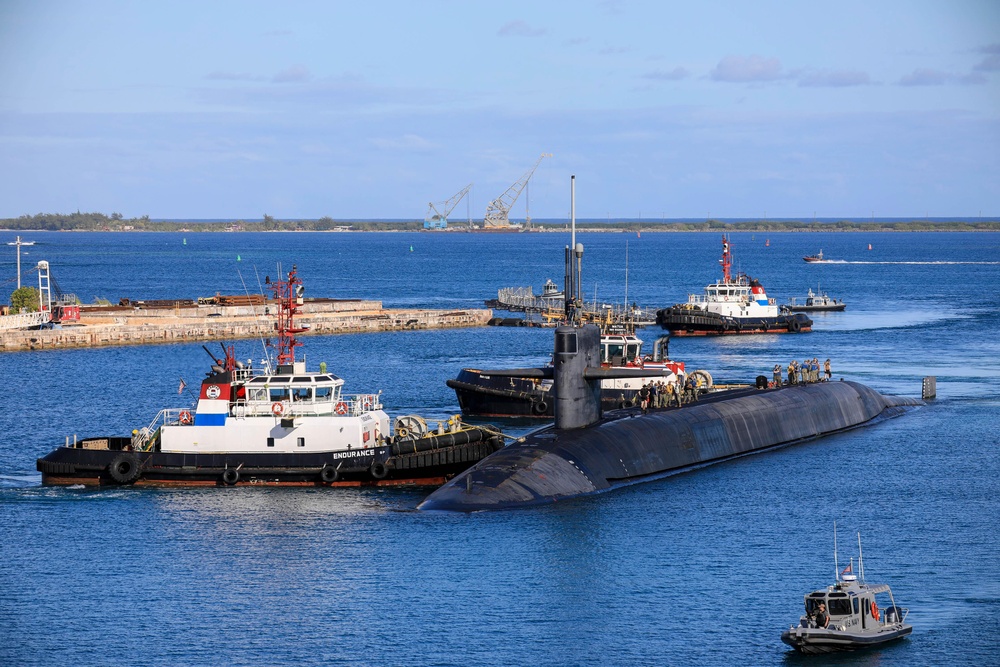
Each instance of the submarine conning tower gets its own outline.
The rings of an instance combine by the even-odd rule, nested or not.
[[[560,430],[580,428],[594,424],[601,419],[600,381],[590,378],[588,371],[600,369],[600,329],[595,325],[574,326],[564,325],[556,328],[553,362],[554,382],[554,405],[555,427]]]

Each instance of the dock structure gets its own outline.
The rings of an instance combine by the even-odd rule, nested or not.
[[[273,333],[275,304],[243,304],[239,305],[199,304],[178,301],[171,305],[158,302],[154,308],[127,306],[82,306],[79,324],[59,328],[0,331],[0,352],[51,349],[81,348],[241,339],[268,337]],[[317,299],[306,301],[296,322],[310,328],[305,335],[459,328],[485,326],[492,316],[492,311],[487,309],[453,310],[404,309],[383,309],[381,301]]]

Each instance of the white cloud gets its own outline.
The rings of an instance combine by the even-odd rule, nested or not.
[[[951,84],[966,85],[978,85],[986,83],[987,79],[984,75],[978,72],[959,75],[928,68],[920,68],[900,78],[898,85],[912,87],[923,86],[939,86]]]
[[[272,77],[271,81],[275,83],[295,83],[304,82],[310,80],[311,76],[307,68],[302,65],[293,65],[277,73]]]
[[[243,72],[218,71],[218,70],[208,73],[205,78],[210,80],[231,81],[263,81],[267,79],[261,76]]]
[[[721,60],[711,72],[711,78],[716,81],[740,83],[773,81],[784,77],[780,61],[776,58],[766,58],[756,55],[749,56],[727,56]]]
[[[1000,71],[1000,53],[988,56],[972,68],[977,71],[986,71],[990,72],[995,71]]]
[[[388,150],[410,152],[426,152],[435,148],[434,144],[426,139],[417,135],[411,134],[406,134],[401,137],[393,138],[378,138],[372,139],[372,143],[377,147],[384,150]]]
[[[678,66],[669,71],[661,70],[657,70],[644,74],[643,78],[660,81],[674,81],[683,79],[689,77],[690,73],[686,68]]]
[[[803,73],[799,78],[798,85],[805,87],[845,87],[869,85],[872,83],[868,74],[864,72],[855,70],[823,70]]]
[[[497,34],[501,36],[513,36],[536,37],[546,34],[545,28],[532,28],[528,23],[519,19],[508,22],[499,29]]]

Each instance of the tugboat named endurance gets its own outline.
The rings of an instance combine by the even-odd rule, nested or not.
[[[197,409],[169,408],[160,411],[149,426],[135,430],[130,437],[95,437],[69,442],[37,461],[43,485],[193,485],[361,486],[388,485],[437,486],[503,446],[502,433],[491,427],[467,427],[456,417],[429,431],[425,420],[412,414],[395,419],[395,435],[390,435],[390,421],[377,394],[343,394],[344,381],[321,367],[319,372],[306,372],[304,362],[295,362],[296,335],[308,330],[293,323],[305,292],[294,267],[286,279],[270,283],[279,303],[277,310],[278,351],[276,368],[259,372],[236,360],[233,346],[225,348],[225,359],[217,359],[202,384]]]
[[[760,282],[741,273],[733,277],[731,273],[732,257],[728,240],[724,235],[722,241],[722,257],[723,277],[721,281],[704,287],[704,295],[690,295],[687,302],[657,311],[657,323],[675,336],[775,333],[794,333],[810,331],[813,323],[809,317],[803,314],[781,313],[774,299],[768,298]]]

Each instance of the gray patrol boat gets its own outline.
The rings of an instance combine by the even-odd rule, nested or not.
[[[842,571],[837,571],[835,584],[805,595],[805,614],[801,616],[798,626],[792,626],[781,634],[781,640],[801,653],[814,654],[848,651],[879,646],[906,636],[912,632],[912,626],[906,623],[909,609],[897,606],[889,585],[865,583],[859,536],[859,575],[853,574],[854,560]],[[825,612],[820,612],[820,605],[825,605]],[[879,605],[880,599],[889,604]]]

